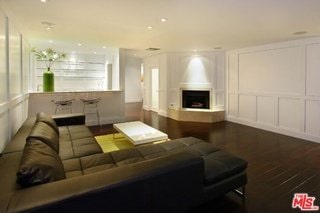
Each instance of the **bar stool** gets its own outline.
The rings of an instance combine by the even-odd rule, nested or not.
[[[90,117],[94,116],[97,121],[98,125],[100,125],[101,127],[100,118],[98,107],[98,104],[101,100],[101,98],[89,98],[87,99],[80,99],[83,103],[83,112],[86,116],[87,119],[87,114],[89,118]]]
[[[67,100],[51,100],[55,105],[55,114],[57,114],[58,110],[62,112],[63,111],[69,111],[67,112],[72,113],[72,104],[74,100],[75,102],[75,99],[69,99]]]

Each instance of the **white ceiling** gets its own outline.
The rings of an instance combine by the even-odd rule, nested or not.
[[[46,3],[42,3],[38,0],[1,0],[12,12],[22,28],[23,33],[27,35],[32,45],[48,44],[50,40],[54,41],[49,46],[65,45],[76,50],[86,49],[90,51],[100,51],[102,46],[124,48],[138,51],[140,56],[146,53],[145,49],[151,47],[159,47],[163,51],[191,51],[195,49],[199,51],[212,51],[216,47],[221,47],[226,50],[256,45],[320,35],[320,0],[51,0]],[[52,30],[47,30],[40,22],[45,21],[55,23]],[[307,34],[299,35],[292,34],[298,31],[307,31]],[[159,20],[164,16],[169,20],[163,23]],[[77,47],[77,43],[82,43],[81,47]],[[147,26],[153,26],[150,31]]]

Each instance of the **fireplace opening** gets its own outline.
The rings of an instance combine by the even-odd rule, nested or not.
[[[210,109],[210,91],[206,90],[207,91],[199,90],[182,90],[182,107],[184,108],[203,109]]]

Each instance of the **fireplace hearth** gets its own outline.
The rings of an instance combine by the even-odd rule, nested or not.
[[[210,91],[208,90],[182,90],[182,108],[201,109],[210,109]]]

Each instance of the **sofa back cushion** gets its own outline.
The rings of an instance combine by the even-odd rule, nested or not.
[[[31,139],[26,143],[21,160],[19,171],[17,173],[17,182],[22,186],[26,187],[59,180],[65,179],[65,174],[63,165],[61,160],[58,154],[49,146],[41,141],[35,139]]]
[[[49,146],[58,153],[59,153],[59,136],[53,128],[47,124],[43,122],[36,122],[29,135],[27,139],[27,143],[30,139],[37,139],[41,141]]]
[[[47,124],[54,129],[57,133],[59,136],[59,129],[54,119],[48,115],[42,112],[38,113],[37,112],[36,121],[37,122],[43,122]]]

